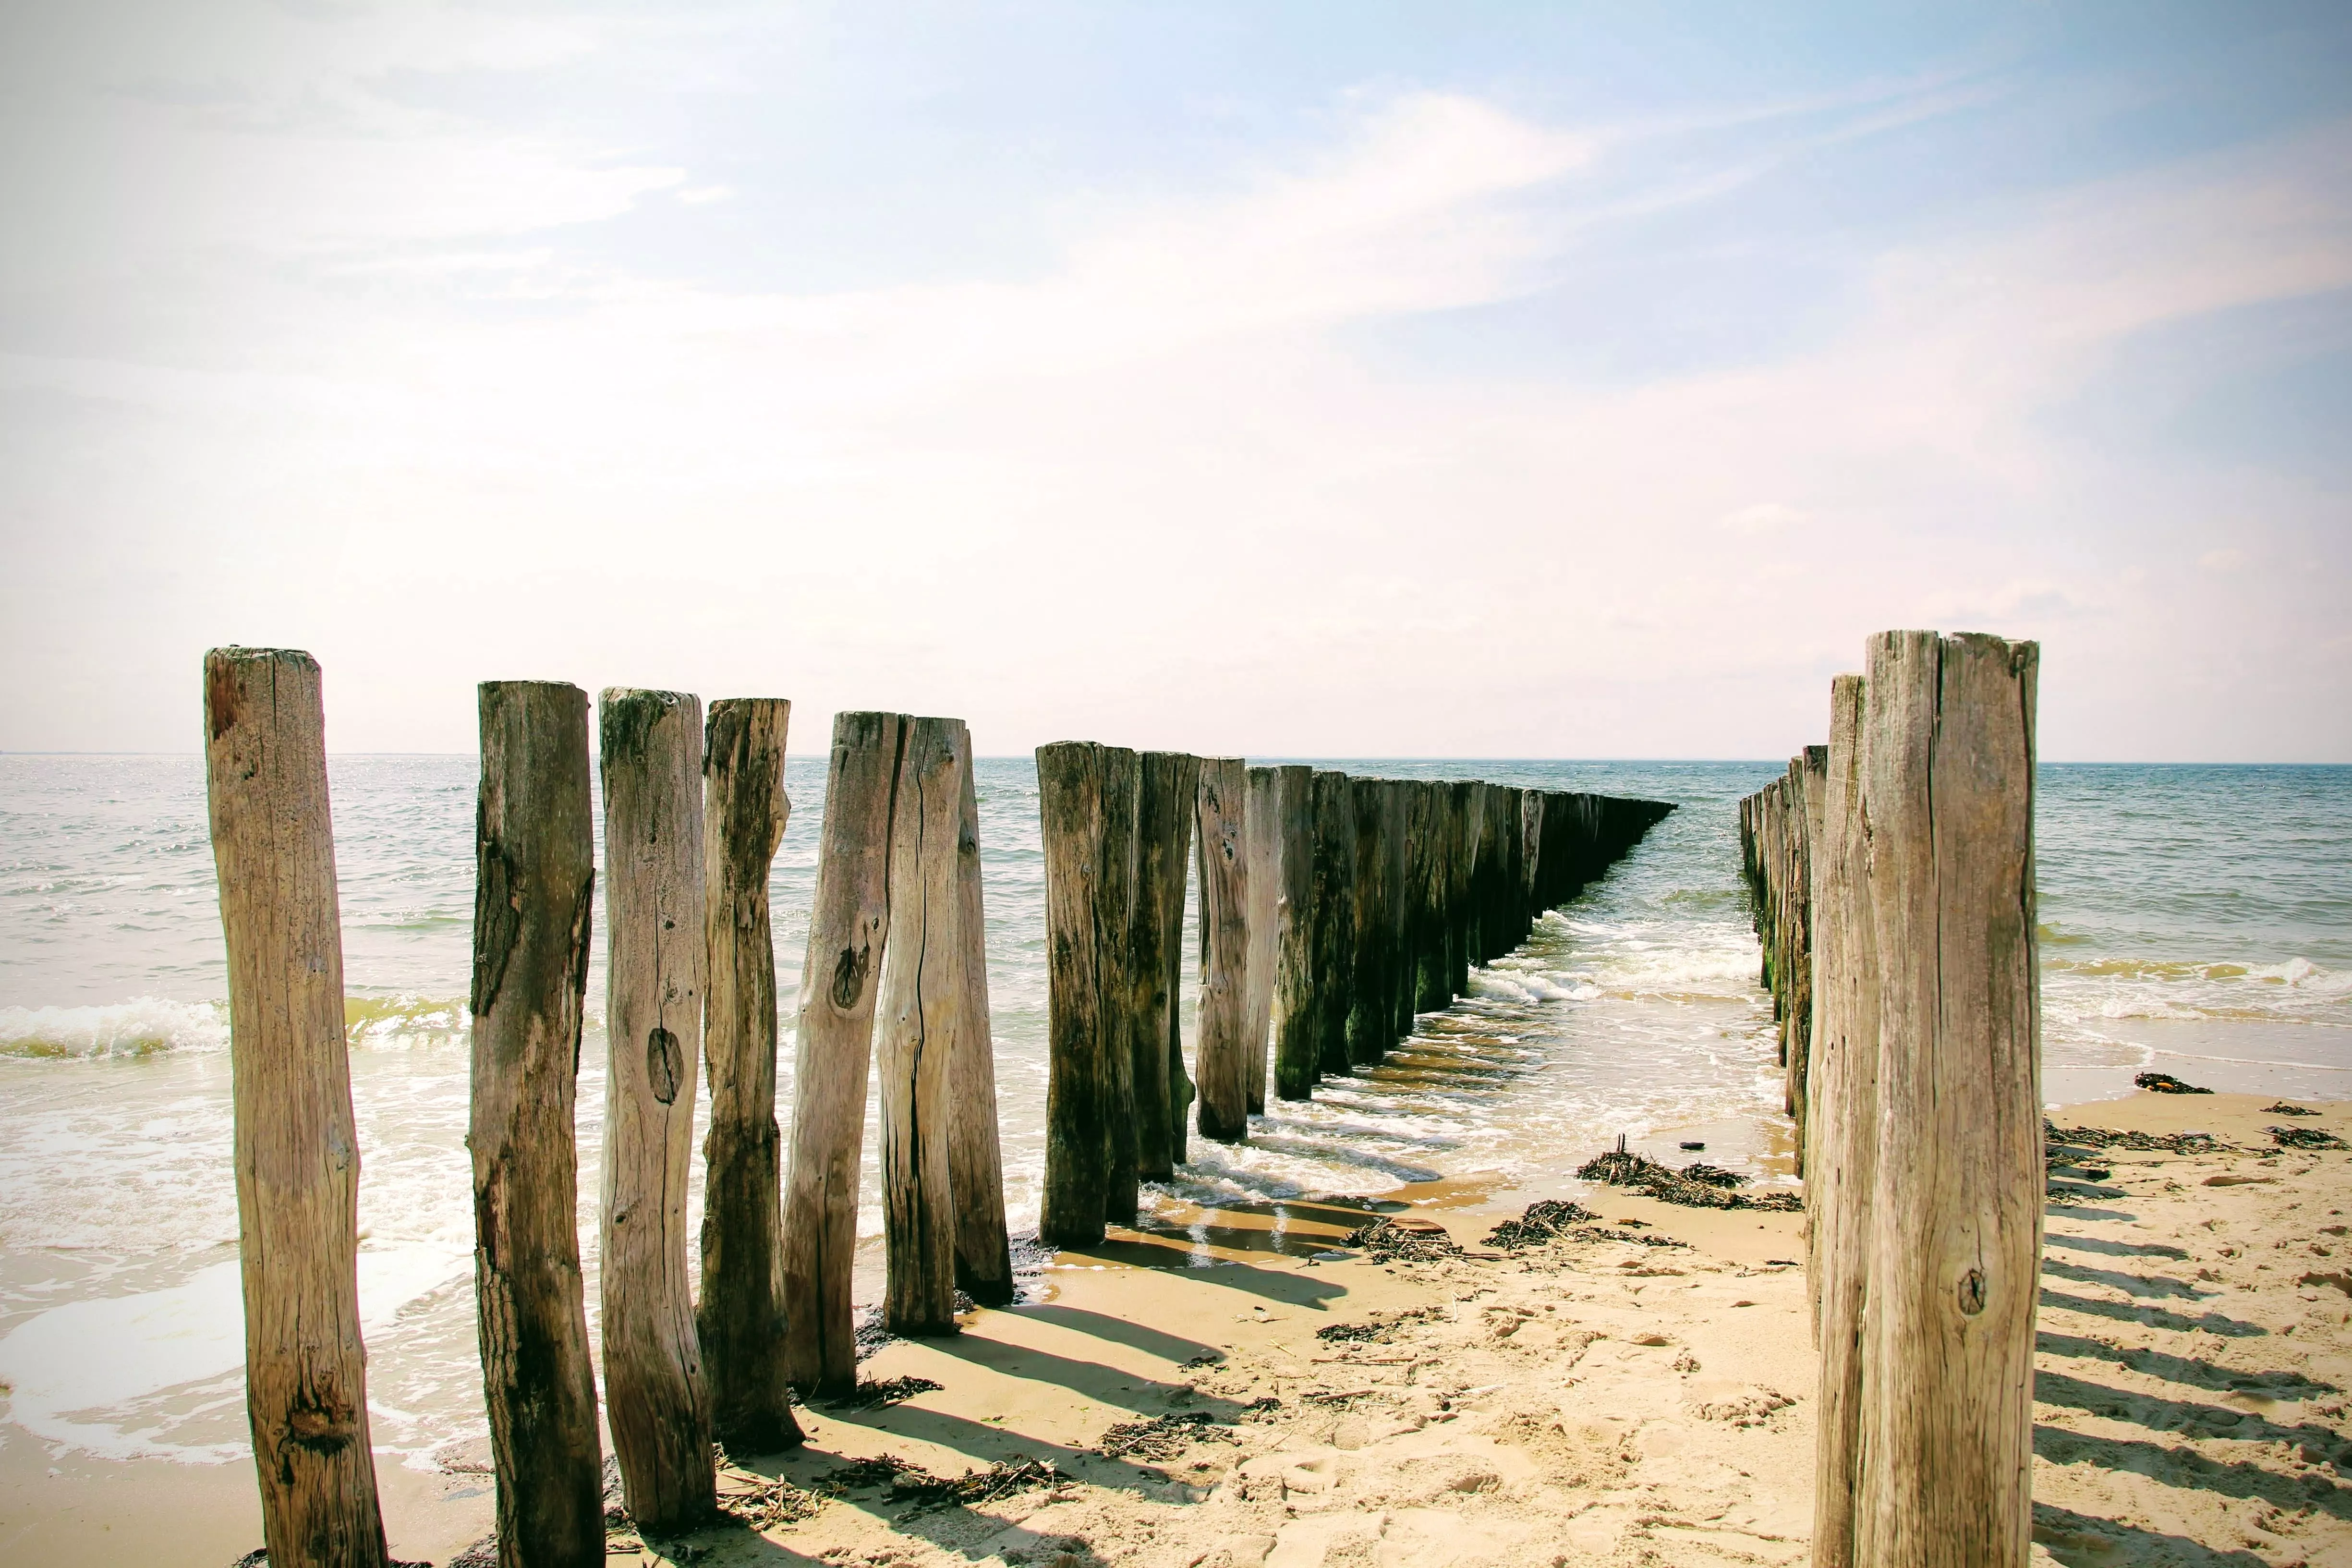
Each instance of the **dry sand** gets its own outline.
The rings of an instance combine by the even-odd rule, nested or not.
[[[1595,1237],[1495,1253],[1482,1240],[1504,1212],[1434,1190],[1418,1194],[1471,1256],[1421,1263],[1299,1257],[1360,1221],[1355,1211],[1312,1204],[1201,1216],[1200,1240],[1137,1237],[1047,1270],[1045,1301],[972,1315],[954,1340],[884,1345],[863,1375],[939,1384],[874,1409],[810,1411],[806,1450],[727,1469],[725,1486],[747,1512],[781,1511],[767,1529],[726,1525],[656,1549],[616,1530],[613,1560],[729,1564],[1136,1564],[1142,1567],[1800,1563],[1809,1552],[1814,1367],[1797,1215],[1687,1210],[1608,1193],[1587,1200],[1611,1229],[1685,1246]],[[2038,1363],[2036,1554],[2072,1564],[2351,1564],[2352,1153],[2272,1153],[2268,1125],[2317,1126],[2352,1138],[2352,1105],[2290,1120],[2243,1096],[2138,1097],[2057,1112],[2060,1125],[2214,1133],[2232,1149],[2185,1153],[2110,1147],[2053,1179]],[[224,1564],[258,1538],[247,1477],[162,1467],[44,1477],[17,1452],[0,1452],[0,1557],[9,1562]],[[485,1477],[386,1477],[396,1555],[438,1562],[488,1522]],[[868,1461],[880,1457],[946,1478],[1027,1460],[993,1495],[961,1501]],[[1224,1260],[1208,1268],[1149,1267],[1189,1252]]]

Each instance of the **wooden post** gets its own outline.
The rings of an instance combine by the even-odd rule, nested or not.
[[[324,747],[321,679],[316,661],[299,650],[221,647],[207,652],[204,667],[208,803],[230,988],[235,1163],[245,1317],[247,1408],[270,1562],[299,1568],[381,1568],[386,1560],[370,1439],[356,1280],[358,1151],[349,1083],[337,887]]]
[[[1526,930],[1531,933],[1535,923],[1547,907],[1541,896],[1544,818],[1549,797],[1547,792],[1528,788],[1520,794],[1521,818],[1520,823],[1521,860],[1520,893]]]
[[[1161,916],[1169,937],[1165,945],[1166,993],[1170,999],[1165,1013],[1165,1034],[1171,1104],[1169,1160],[1171,1174],[1186,1161],[1188,1151],[1188,1124],[1197,1089],[1186,1069],[1182,1049],[1181,1014],[1177,999],[1181,992],[1182,931],[1187,897],[1186,864],[1192,856],[1201,759],[1184,753],[1178,762],[1180,806],[1176,828],[1178,841],[1173,858],[1174,872],[1163,890],[1170,902]]]
[[[1312,916],[1316,955],[1314,1005],[1317,1076],[1348,1074],[1351,1068],[1348,1027],[1354,985],[1353,965],[1356,934],[1354,910],[1355,866],[1355,825],[1350,781],[1344,773],[1319,769],[1312,774],[1314,874]]]
[[[965,770],[961,723],[947,718],[914,718],[907,727],[893,798],[889,862],[889,928],[878,986],[876,1017],[886,1244],[885,1326],[902,1335],[943,1335],[957,1332],[954,1310],[955,1222],[949,1153],[950,1066],[967,998],[962,979],[958,852]]]
[[[958,1286],[982,1306],[1011,1305],[1015,1295],[1003,1195],[1002,1159],[987,978],[986,937],[975,768],[969,733],[959,724],[957,745],[964,760],[957,849],[962,1002],[950,1067],[950,1184],[956,1210],[956,1274]]]
[[[1140,757],[1135,911],[1132,926],[1132,1096],[1139,1177],[1147,1180],[1168,1180],[1181,1154],[1185,1107],[1178,1093],[1184,1081],[1181,1054],[1170,1051],[1171,1032],[1178,1024],[1176,987],[1181,963],[1186,865],[1199,770],[1198,759],[1181,753],[1150,751]]]
[[[599,699],[608,944],[608,1065],[600,1279],[607,1415],[630,1517],[647,1531],[677,1531],[702,1524],[716,1510],[711,1428],[687,1268],[686,1211],[706,977],[700,703],[688,694],[608,688]]]
[[[1874,1185],[1877,1044],[1876,957],[1869,912],[1868,847],[1863,816],[1864,679],[1843,674],[1832,681],[1830,739],[1824,770],[1822,826],[1817,847],[1817,963],[1807,1159],[1809,1283],[1820,1355],[1812,1563],[1819,1568],[1855,1568],[1853,1532],[1863,1370],[1861,1338],[1870,1239],[1870,1200]],[[1743,833],[1753,835],[1756,797],[1743,801]]]
[[[593,941],[593,858],[586,694],[569,683],[483,682],[478,689],[481,774],[478,800],[469,1132],[475,1205],[478,1328],[489,1424],[501,1559],[520,1568],[595,1568],[604,1559],[601,1449],[578,1246],[575,1092],[586,977]]]
[[[1438,781],[1415,781],[1408,818],[1417,887],[1414,892],[1414,921],[1416,1013],[1442,1011],[1450,1002],[1446,898],[1451,854],[1449,785]]]
[[[1277,768],[1252,766],[1246,770],[1247,913],[1249,938],[1246,974],[1248,992],[1244,1022],[1247,1058],[1244,1066],[1244,1105],[1248,1114],[1263,1114],[1265,1107],[1279,943],[1281,892],[1281,795]]]
[[[890,809],[907,722],[905,715],[856,710],[835,716],[817,872],[797,1016],[793,1133],[784,1221],[785,1299],[792,1304],[785,1360],[792,1383],[803,1390],[844,1394],[856,1387],[856,1354],[851,1293],[865,1110],[879,968],[887,956]]]
[[[1350,1061],[1358,1065],[1376,1064],[1385,1056],[1393,1038],[1390,1031],[1393,1008],[1390,943],[1392,924],[1388,897],[1393,841],[1385,834],[1390,791],[1388,780],[1353,779],[1348,783],[1355,874],[1350,901],[1353,914],[1351,989],[1344,1035]]]
[[[1157,1037],[1139,1046],[1142,1026],[1136,998],[1138,964],[1134,931],[1139,919],[1138,876],[1141,770],[1139,754],[1124,747],[1102,746],[1101,754],[1102,832],[1095,907],[1101,1015],[1108,1078],[1101,1135],[1105,1138],[1104,1216],[1107,1223],[1129,1226],[1136,1220],[1141,1148],[1136,1122],[1135,1064],[1139,1049],[1158,1050]]]
[[[1411,947],[1414,880],[1409,825],[1410,805],[1414,786],[1409,780],[1389,780],[1382,784],[1383,836],[1387,841],[1382,862],[1389,878],[1383,894],[1388,909],[1389,1040],[1392,1046],[1409,1037],[1413,1026],[1415,976]]]
[[[1277,962],[1273,1005],[1273,1039],[1275,1093],[1283,1100],[1311,1099],[1319,1048],[1313,1009],[1316,954],[1313,944],[1314,870],[1311,767],[1287,763],[1276,768],[1276,835],[1278,841]]]
[[[1046,895],[1049,1025],[1047,1133],[1039,1237],[1052,1247],[1098,1246],[1104,1236],[1104,1193],[1110,1077],[1098,960],[1097,900],[1104,837],[1102,748],[1087,742],[1060,742],[1039,747],[1036,753]]]
[[[1244,763],[1237,758],[1202,759],[1196,798],[1201,963],[1198,996],[1196,1064],[1200,1088],[1198,1126],[1202,1136],[1229,1144],[1244,1141],[1247,1131],[1246,1076],[1251,1054],[1247,1030],[1251,987],[1250,866],[1247,821],[1249,785]]]
[[[1870,1564],[1949,1563],[2021,1568],[2030,1553],[2032,1356],[2043,1194],[2032,821],[2037,647],[1985,636],[1895,631],[1869,643],[1863,784],[1878,993],[1877,1141],[1864,1341],[1865,1370],[1853,1562]]]
[[[1473,781],[1451,781],[1447,785],[1449,808],[1446,837],[1447,980],[1446,1001],[1468,994],[1468,971],[1477,960],[1471,951],[1475,931],[1470,891],[1475,872],[1480,823],[1478,785]]]
[[[784,1355],[789,1314],[783,1291],[781,1134],[776,1116],[778,1024],[769,876],[791,810],[783,783],[790,703],[781,699],[715,700],[707,715],[703,760],[707,966],[704,1046],[711,1100],[700,1250],[701,1287],[696,1319],[716,1437],[740,1457],[777,1452],[801,1444]]]

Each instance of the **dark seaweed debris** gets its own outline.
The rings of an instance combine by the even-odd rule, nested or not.
[[[2210,1094],[2214,1092],[2209,1089],[2191,1085],[2170,1075],[2159,1072],[2144,1072],[2136,1075],[2134,1081],[2137,1087],[2158,1093],[2180,1095]]]
[[[1663,1234],[1633,1231],[1595,1225],[1580,1226],[1570,1233],[1573,1239],[1587,1241],[1612,1241],[1633,1243],[1652,1247],[1688,1247],[1690,1244]]]
[[[816,1492],[805,1489],[781,1477],[769,1479],[753,1490],[720,1498],[720,1510],[758,1531],[810,1519],[819,1510],[824,1499]]]
[[[1419,1220],[1401,1221],[1385,1216],[1348,1235],[1347,1245],[1361,1248],[1381,1260],[1429,1261],[1460,1255],[1461,1248],[1442,1227],[1431,1222]]]
[[[2262,1113],[2296,1117],[2315,1117],[2321,1113],[2317,1110],[2286,1102],[2282,1100],[2263,1108]]]
[[[959,1477],[940,1477],[911,1463],[890,1456],[880,1456],[835,1468],[815,1482],[811,1491],[820,1497],[841,1498],[854,1491],[887,1487],[895,1499],[942,1505],[982,1503],[1029,1488],[1052,1485],[1062,1478],[1051,1461],[1025,1458],[1005,1460]]]
[[[898,1403],[919,1394],[940,1389],[943,1385],[936,1381],[919,1376],[904,1376],[882,1381],[859,1381],[854,1394],[826,1402],[828,1407],[836,1410],[864,1410]]]
[[[2322,1129],[2274,1125],[2264,1129],[2281,1149],[2341,1150],[2348,1147],[2344,1140]]]
[[[1387,1342],[1398,1328],[1411,1322],[1437,1319],[1444,1314],[1437,1308],[1422,1308],[1402,1310],[1384,1319],[1376,1313],[1374,1321],[1358,1323],[1335,1323],[1318,1329],[1315,1337],[1325,1342]]]
[[[1528,1205],[1521,1217],[1501,1221],[1486,1237],[1486,1245],[1507,1250],[1540,1246],[1567,1234],[1570,1227],[1597,1218],[1591,1212],[1576,1204],[1559,1200],[1543,1200]]]
[[[2231,1147],[2209,1133],[2198,1131],[2159,1134],[2085,1126],[2064,1128],[2044,1121],[2045,1144],[2072,1144],[2090,1149],[2118,1148],[2141,1152],[2166,1152],[2179,1153],[2205,1153],[2220,1152]]]
[[[1207,1440],[1234,1441],[1230,1431],[1222,1427],[1209,1411],[1185,1411],[1140,1421],[1119,1423],[1108,1429],[1095,1449],[1106,1457],[1163,1460],[1179,1457],[1192,1443]]]
[[[1662,1202],[1685,1207],[1757,1210],[1769,1212],[1799,1212],[1804,1206],[1797,1194],[1782,1192],[1750,1194],[1734,1190],[1745,1178],[1697,1162],[1680,1173],[1622,1147],[1600,1155],[1578,1169],[1577,1174],[1582,1179],[1626,1188]]]

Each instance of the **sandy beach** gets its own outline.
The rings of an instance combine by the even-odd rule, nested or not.
[[[1811,1526],[1813,1370],[1800,1214],[1683,1208],[1597,1186],[1583,1198],[1594,1219],[1541,1245],[1506,1248],[1486,1238],[1526,1198],[1434,1185],[1400,1193],[1461,1252],[1387,1261],[1343,1244],[1364,1210],[1310,1200],[1195,1215],[1186,1235],[1122,1233],[1098,1254],[1061,1256],[1040,1274],[1039,1301],[970,1316],[954,1340],[884,1343],[863,1366],[879,1404],[809,1410],[804,1450],[727,1465],[721,1488],[744,1517],[679,1542],[646,1542],[616,1522],[614,1563],[1145,1565],[1149,1568],[1309,1568],[1312,1564],[1746,1563],[1803,1562]],[[2352,1154],[2274,1150],[2272,1125],[2352,1133],[2352,1105],[2289,1119],[2260,1097],[2142,1095],[2055,1111],[2054,1125],[2147,1136],[2070,1142],[2052,1179],[2039,1346],[2035,1487],[2037,1550],[2063,1563],[2352,1564],[2346,1390],[2352,1387]],[[258,1542],[257,1507],[243,1468],[93,1464],[15,1444],[0,1457],[0,1550],[13,1562],[225,1565]],[[489,1527],[485,1455],[453,1449],[441,1474],[383,1468],[395,1557],[443,1564]]]

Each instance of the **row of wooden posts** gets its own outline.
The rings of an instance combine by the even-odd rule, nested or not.
[[[2037,645],[1983,636],[1889,631],[1868,640],[1865,672],[1832,681],[1828,742],[1792,758],[1787,774],[1740,803],[1740,837],[1805,1163],[1812,1311],[1821,1360],[1813,1563],[1820,1568],[1945,1562],[2022,1568],[2030,1555],[2032,1365],[2044,1193],[2033,834]]]
[[[1319,1079],[1376,1063],[1410,1033],[1416,1013],[1439,1010],[1467,991],[1469,970],[1518,946],[1538,913],[1570,900],[1674,808],[1661,803],[1468,781],[1364,778],[1301,764],[1248,768],[1243,761],[1065,742],[1037,750],[1049,942],[1049,1084],[1041,1240],[1063,1247],[1098,1244],[1108,1225],[1135,1221],[1140,1182],[1166,1178],[1184,1157],[1188,1111],[1195,1100],[1202,1137],[1238,1142],[1265,1104],[1269,1060],[1276,1099],[1307,1100]],[[1193,1079],[1186,1074],[1176,1003],[1188,852],[1198,863],[1200,972]]]
[[[846,1393],[857,1375],[851,1290],[868,1064],[878,1068],[887,1268],[883,1321],[898,1333],[954,1332],[957,1289],[987,1305],[1013,1300],[988,1005],[976,798],[966,726],[957,720],[855,711],[835,716],[799,1010],[790,1159],[776,1118],[778,1023],[769,879],[790,806],[782,787],[789,703],[681,694],[614,688],[599,700],[609,1048],[600,1233],[604,1405],[629,1515],[653,1531],[700,1523],[715,1506],[714,1440],[755,1454],[799,1443],[793,1392]],[[1181,1163],[1191,1098],[1175,1007],[1187,858],[1197,820],[1201,895],[1200,1130],[1237,1142],[1264,1104],[1270,1041],[1276,1095],[1305,1099],[1319,1078],[1378,1060],[1427,1011],[1466,991],[1468,969],[1517,945],[1538,911],[1569,900],[1672,808],[1654,803],[1465,782],[1351,779],[1340,773],[1068,742],[1038,751],[1050,942],[1051,1052],[1044,1240],[1085,1246],[1136,1215],[1137,1186]],[[300,651],[218,648],[205,660],[208,796],[228,960],[249,1417],[272,1563],[377,1568],[386,1562],[369,1435],[356,1285],[357,1176],[320,667]],[[481,685],[470,1092],[478,1316],[502,1560],[510,1568],[604,1561],[601,1459],[576,1220],[575,1092],[596,898],[587,695],[563,682]],[[686,1213],[698,1081],[710,1086],[698,1292],[689,1273]]]

